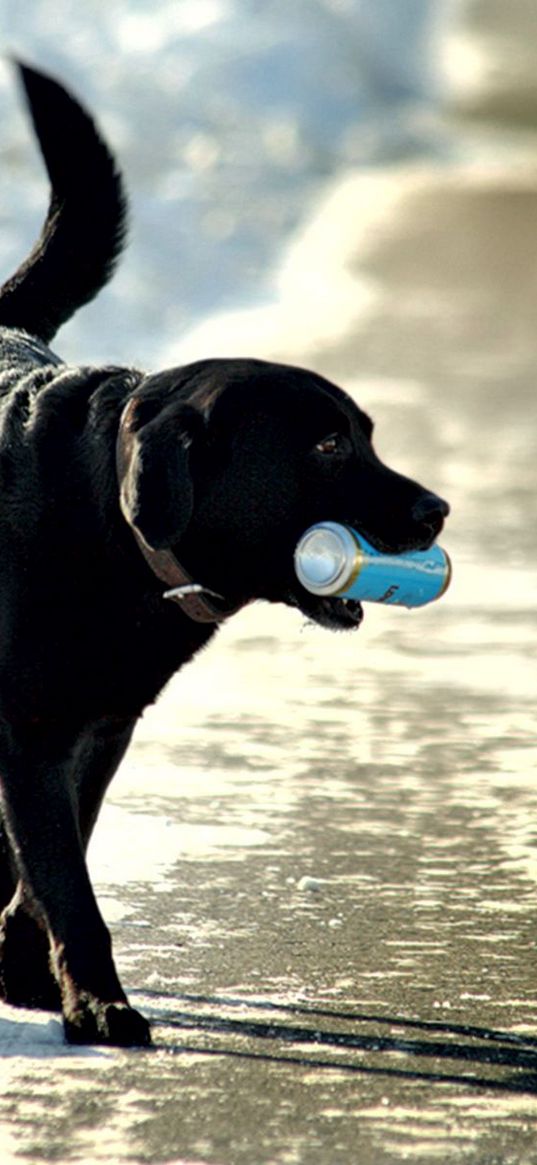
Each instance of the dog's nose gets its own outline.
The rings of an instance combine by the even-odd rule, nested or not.
[[[415,523],[429,529],[435,534],[439,532],[442,527],[444,520],[450,512],[449,504],[443,499],[431,492],[426,492],[419,497],[412,507],[412,517]]]

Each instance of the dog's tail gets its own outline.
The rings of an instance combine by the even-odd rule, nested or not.
[[[20,328],[48,342],[62,324],[82,305],[90,300],[111,276],[124,242],[126,222],[126,202],[121,179],[113,157],[90,116],[59,83],[23,64],[17,64],[33,123],[51,183],[51,197],[47,216],[40,236],[29,257],[0,289],[0,325]]]

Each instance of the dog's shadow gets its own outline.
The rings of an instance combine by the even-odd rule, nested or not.
[[[537,1037],[519,1035],[490,1028],[378,1015],[296,1004],[187,994],[167,996],[160,992],[143,992],[150,1011],[155,1046],[179,1053],[194,1052],[198,1055],[232,1057],[247,1060],[261,1059],[275,1064],[366,1075],[379,1075],[433,1083],[463,1085],[468,1088],[537,1094]],[[389,1063],[393,1054],[404,1055],[410,1062],[406,1067]],[[271,1013],[271,1018],[258,1018],[260,1014]],[[240,1017],[228,1013],[241,1010]],[[436,1062],[428,1068],[427,1060]]]
[[[426,1082],[456,1085],[472,1089],[537,1094],[537,1037],[470,1025],[428,1021],[303,1005],[251,999],[142,990],[130,993],[142,997],[152,1025],[153,1045],[145,1054],[155,1051],[232,1058],[247,1061],[260,1060],[275,1065]],[[75,1056],[100,1057],[107,1054],[97,1046],[69,1046],[64,1040],[60,1017],[22,1012],[7,1007],[0,1014],[0,1058],[17,1057],[52,1059]],[[389,1062],[394,1054],[408,1058],[405,1066]]]

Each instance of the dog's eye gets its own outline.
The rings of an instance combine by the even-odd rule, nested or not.
[[[340,434],[334,433],[324,438],[315,445],[315,452],[325,456],[332,456],[343,452],[344,439]]]

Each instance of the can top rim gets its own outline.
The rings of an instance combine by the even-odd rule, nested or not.
[[[300,582],[312,593],[323,595],[333,594],[342,589],[352,573],[358,548],[356,542],[348,528],[336,522],[325,521],[310,527],[300,538],[295,551],[295,571]]]

